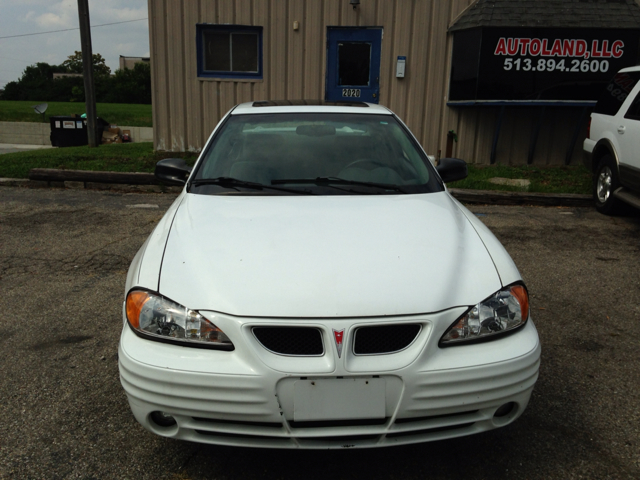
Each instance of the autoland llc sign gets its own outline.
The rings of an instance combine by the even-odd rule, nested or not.
[[[511,102],[519,104],[593,104],[598,98],[602,90],[619,69],[637,64],[640,30],[618,29],[511,28],[475,28],[475,29],[455,31],[449,97],[449,105],[467,105]]]

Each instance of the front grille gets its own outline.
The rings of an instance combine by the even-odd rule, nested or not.
[[[417,417],[399,418],[395,420],[395,424],[399,424],[414,423],[425,421],[430,421],[447,418],[456,417],[469,416],[477,414],[479,410],[472,410],[470,411],[460,412],[430,416]]]
[[[300,356],[319,356],[323,355],[324,351],[321,332],[317,328],[305,327],[254,327],[252,330],[255,337],[266,349],[274,353],[283,355]]]
[[[299,421],[289,420],[289,425],[293,428],[307,429],[318,428],[350,427],[365,426],[374,426],[383,425],[389,420],[386,418],[379,419],[367,419],[345,420],[321,421]]]
[[[396,325],[389,325],[362,327],[357,329],[355,334],[354,351],[355,355],[367,355],[391,353],[400,351],[408,347],[413,341],[421,330],[420,324],[400,324]]]
[[[206,443],[273,448],[341,448],[387,446],[405,444],[450,438],[495,428],[493,424],[487,420],[486,412],[493,409],[488,409],[428,416],[398,419],[392,424],[390,418],[329,421],[310,421],[298,422],[282,417],[282,423],[244,420],[226,420],[198,417],[192,417],[189,422],[179,422],[179,428],[182,438]]]
[[[416,436],[423,436],[440,432],[449,431],[459,429],[465,429],[470,427],[474,425],[474,421],[469,423],[462,424],[456,425],[450,425],[432,428],[429,428],[413,431],[396,432],[387,434],[386,437],[389,438],[394,438]]]
[[[201,422],[217,424],[249,426],[259,427],[266,428],[283,428],[281,423],[268,422],[246,421],[227,420],[199,417],[192,417],[194,421]]]

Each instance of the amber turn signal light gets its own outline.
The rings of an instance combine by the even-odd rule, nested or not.
[[[126,301],[126,308],[127,318],[133,327],[137,329],[139,328],[139,320],[141,311],[144,305],[151,297],[147,292],[143,291],[131,291],[128,295]]]
[[[515,285],[510,288],[511,293],[518,301],[520,305],[521,309],[521,314],[523,321],[528,319],[529,311],[529,299],[527,291],[525,287],[521,285]]]

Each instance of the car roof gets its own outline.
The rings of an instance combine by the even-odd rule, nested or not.
[[[640,66],[631,66],[633,67],[629,67],[619,70],[618,74],[619,73],[623,73],[640,71]]]
[[[283,100],[278,101],[259,101],[243,103],[236,106],[231,113],[233,115],[275,113],[340,113],[363,114],[377,114],[392,115],[391,111],[385,107],[375,104],[360,102],[348,102],[340,103],[321,100]]]

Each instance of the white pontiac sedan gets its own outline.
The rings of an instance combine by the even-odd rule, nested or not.
[[[181,159],[162,160],[155,173],[164,180],[184,184],[184,188],[135,257],[128,272],[119,355],[121,381],[136,419],[148,430],[162,436],[205,443],[274,448],[323,448],[378,447],[445,439],[481,432],[510,424],[524,412],[539,374],[540,342],[529,312],[528,292],[513,261],[492,233],[448,192],[444,183],[466,177],[466,166],[462,160],[444,159],[435,168],[406,126],[387,108],[369,104],[334,104],[307,102],[251,102],[234,107],[215,129],[192,171]]]

